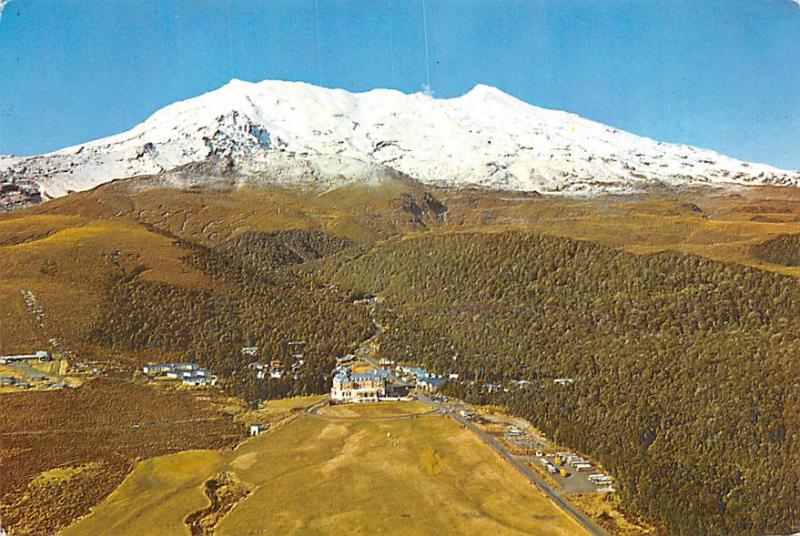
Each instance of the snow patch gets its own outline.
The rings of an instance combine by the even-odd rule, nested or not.
[[[732,159],[708,150],[653,141],[572,114],[533,106],[490,86],[480,84],[459,98],[439,99],[423,93],[405,94],[395,90],[377,89],[361,93],[323,88],[300,82],[269,81],[250,83],[235,79],[215,91],[167,106],[127,132],[45,155],[25,158],[0,157],[0,178],[17,176],[36,181],[48,196],[58,197],[72,190],[84,190],[117,178],[156,174],[205,159],[230,159],[240,173],[274,177],[275,182],[325,187],[351,180],[367,181],[399,173],[429,184],[451,187],[474,187],[578,195],[634,192],[654,186],[678,186],[696,184],[800,184],[800,173]]]

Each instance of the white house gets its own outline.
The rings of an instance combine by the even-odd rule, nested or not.
[[[255,423],[250,425],[250,436],[256,436],[260,434],[264,429],[263,425],[259,423]]]
[[[433,377],[418,378],[416,382],[416,386],[426,391],[433,391],[437,389],[443,385],[447,381],[443,378]]]
[[[386,396],[386,384],[387,374],[383,371],[371,371],[360,373],[350,373],[340,372],[334,377],[331,392],[331,398],[332,402],[347,403],[376,402]]]

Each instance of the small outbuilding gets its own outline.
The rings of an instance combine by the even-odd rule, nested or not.
[[[259,423],[255,423],[250,425],[250,436],[256,436],[260,434],[264,429],[263,425]]]

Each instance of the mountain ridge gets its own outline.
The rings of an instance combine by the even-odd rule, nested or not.
[[[402,174],[428,185],[443,187],[474,187],[502,190],[535,191],[546,194],[587,195],[636,192],[659,186],[675,187],[697,185],[800,185],[800,172],[740,161],[706,149],[651,140],[570,113],[534,106],[491,86],[480,84],[459,97],[441,99],[422,93],[407,94],[391,89],[374,89],[360,93],[324,88],[305,83],[268,80],[254,83],[233,79],[222,88],[166,106],[126,132],[32,157],[0,156],[0,183],[22,185],[48,199],[91,188],[114,179],[160,174],[187,164],[217,157],[230,157],[241,175],[273,183],[327,188],[345,181],[381,180],[381,176]]]

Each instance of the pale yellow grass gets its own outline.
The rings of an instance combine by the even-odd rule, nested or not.
[[[289,424],[245,442],[237,450],[225,452],[187,452],[140,463],[122,485],[88,517],[71,527],[67,534],[112,533],[118,535],[185,534],[184,517],[207,504],[202,493],[204,481],[224,471],[234,472],[241,480],[253,486],[254,492],[223,518],[215,533],[222,535],[261,534],[438,534],[540,534],[565,535],[582,534],[581,528],[476,437],[453,421],[440,415],[388,420],[370,420],[373,412],[369,406],[357,406],[351,411],[364,414],[364,418],[330,419],[303,414]]]
[[[207,505],[208,499],[204,492],[204,482],[219,472],[224,464],[224,453],[211,451],[188,451],[180,453],[139,462],[135,471],[91,514],[66,529],[62,534],[80,536],[90,534],[140,535],[144,536],[165,534],[176,535],[189,533],[184,521],[186,515]]]
[[[340,418],[354,418],[358,419],[371,418],[391,418],[400,416],[426,414],[435,410],[429,405],[418,401],[408,401],[410,402],[396,403],[381,402],[375,403],[335,405],[325,407],[319,410],[319,415]]]

